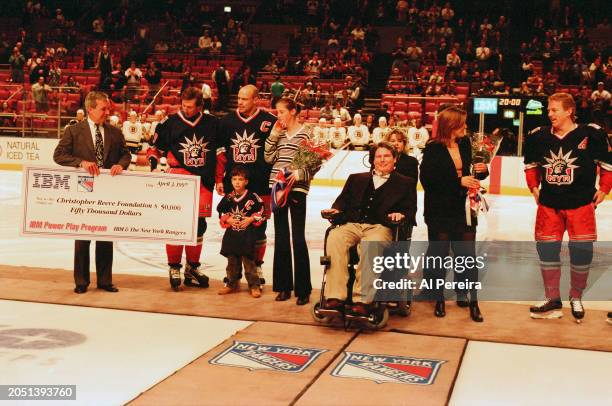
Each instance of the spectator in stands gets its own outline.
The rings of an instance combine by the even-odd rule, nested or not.
[[[592,101],[591,97],[592,93],[590,89],[585,85],[582,85],[576,99],[576,110],[577,122],[584,123],[589,123],[592,119],[591,115],[592,111]]]
[[[351,143],[350,146],[351,149],[360,150],[367,150],[370,140],[370,134],[367,127],[362,123],[362,119],[361,115],[357,113],[353,118],[353,125],[349,126],[347,130],[348,137]]]
[[[405,59],[407,55],[405,49],[404,40],[403,36],[397,36],[396,43],[395,47],[391,53],[392,58],[393,56],[392,70],[397,68],[399,72],[404,71]]]
[[[209,54],[212,48],[212,38],[210,35],[209,30],[205,30],[202,36],[200,38],[199,36],[198,44],[199,50],[201,54],[205,55]]]
[[[45,83],[45,78],[41,76],[38,80],[38,82],[33,85],[31,89],[32,94],[32,98],[35,103],[36,112],[42,113],[46,113],[49,109],[49,96],[51,91],[51,87]]]
[[[281,81],[281,79],[280,75],[276,75],[274,81],[270,87],[271,97],[271,106],[275,106],[277,101],[282,97],[285,90],[285,86],[284,85]]]
[[[480,46],[476,48],[475,55],[476,59],[481,70],[487,70],[489,67],[489,61],[492,55],[491,50],[486,44],[486,40],[482,39],[480,43]]]
[[[599,125],[607,129],[608,121],[607,114],[610,104],[611,94],[604,87],[604,82],[597,82],[597,89],[592,93],[591,98],[593,105],[593,120]]]
[[[125,75],[127,83],[126,92],[126,99],[130,102],[134,100],[136,96],[141,83],[142,76],[142,72],[136,65],[136,61],[131,61],[130,67],[125,71]]]
[[[210,49],[210,53],[216,55],[221,54],[224,45],[221,41],[217,35],[214,35],[212,41],[211,47]]]
[[[319,56],[318,52],[314,52],[312,59],[310,59],[307,63],[306,67],[304,69],[304,73],[311,76],[316,77],[318,77],[320,73],[322,63],[320,59],[319,60]]]
[[[159,89],[160,87],[160,83],[162,79],[162,75],[161,71],[158,67],[157,62],[151,61],[145,75],[145,79],[147,80],[149,87],[149,101],[153,98]]]
[[[108,79],[112,74],[112,69],[114,65],[113,60],[107,45],[103,44],[98,54],[97,61],[95,67],[100,73],[100,77],[99,86],[101,87]]]
[[[187,67],[186,71],[185,71],[181,77],[182,82],[181,87],[181,95],[185,89],[192,87],[194,87],[195,83],[195,77],[192,72],[190,67]]]
[[[92,29],[93,33],[96,38],[101,39],[104,37],[104,27],[105,23],[104,20],[100,14],[96,19],[93,20],[92,25]]]
[[[350,107],[355,111],[359,110],[363,107],[365,95],[365,91],[363,90],[363,86],[362,81],[358,80],[353,83],[352,78],[353,77],[347,76],[347,89],[350,90]]]
[[[532,91],[527,83],[528,82],[522,82],[518,93],[523,96],[530,96],[532,95]]]
[[[348,111],[348,110],[343,107],[342,108],[341,102],[337,100],[335,103],[335,107],[332,111],[332,116],[335,118],[339,118],[343,122],[347,122],[351,120],[351,117]]]
[[[229,96],[229,92],[230,76],[229,72],[225,69],[225,65],[223,63],[212,73],[211,78],[215,83],[217,88],[218,94],[218,100],[217,111],[223,111],[226,109]]]
[[[68,93],[78,93],[80,90],[81,85],[80,84],[75,78],[74,76],[68,76],[66,84],[66,87],[68,87],[68,89],[64,90]]]
[[[326,120],[331,122],[334,118],[332,104],[330,98],[326,98],[325,104],[320,110],[320,116],[321,118],[325,118]]]
[[[17,116],[12,107],[7,102],[3,102],[1,106],[0,117],[0,127],[16,127],[16,120]]]
[[[233,83],[234,89],[238,90],[243,87],[249,85],[256,85],[256,76],[252,72],[250,65],[244,65],[240,72],[237,74],[235,79]]]
[[[163,40],[161,40],[157,42],[154,47],[154,51],[158,53],[163,53],[168,52],[169,48],[169,46],[167,42]]]
[[[205,112],[211,113],[213,107],[212,102],[212,90],[209,84],[203,81],[201,91],[202,91],[203,99],[203,104],[202,106]]]
[[[459,73],[462,62],[460,57],[455,47],[451,48],[451,52],[446,55],[446,73],[454,72]]]
[[[13,47],[13,54],[9,58],[9,62],[11,69],[11,81],[14,83],[24,83],[24,71],[23,71],[25,63],[26,63],[25,58],[21,53],[18,47]]]
[[[60,86],[61,82],[61,70],[57,61],[55,60],[51,62],[51,66],[48,73],[48,82],[50,86]]]
[[[406,51],[408,63],[409,70],[414,71],[418,71],[420,67],[422,60],[423,56],[423,52],[422,48],[418,46],[415,39],[412,39],[409,46]]]

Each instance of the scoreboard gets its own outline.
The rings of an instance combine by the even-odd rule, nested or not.
[[[478,130],[480,122],[480,113],[484,114],[484,131],[490,133],[496,128],[507,128],[516,135],[520,133],[525,134],[538,126],[549,125],[549,121],[547,115],[547,98],[538,96],[531,97],[523,96],[499,96],[494,96],[472,97],[468,102],[468,126],[473,130]]]

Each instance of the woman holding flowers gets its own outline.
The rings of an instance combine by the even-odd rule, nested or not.
[[[451,246],[456,260],[459,256],[475,258],[476,215],[466,203],[469,190],[476,190],[480,189],[480,180],[488,177],[488,170],[485,163],[472,163],[472,150],[470,138],[465,136],[466,124],[466,111],[456,106],[450,106],[439,113],[438,122],[437,137],[427,143],[423,153],[420,178],[425,192],[424,205],[424,215],[428,230],[429,245],[427,256],[444,258],[448,256]],[[473,266],[456,267],[454,278],[455,282],[466,282],[467,289],[456,289],[458,307],[469,307],[472,320],[479,322],[483,321],[477,300],[477,294],[474,286],[478,279],[478,269]],[[438,317],[445,317],[444,289],[436,282],[445,279],[445,268],[430,267],[424,269],[424,278],[430,282],[428,286],[436,302],[434,314]]]
[[[321,166],[305,165],[295,165],[295,158],[310,140],[309,129],[298,122],[299,108],[293,99],[281,98],[276,104],[278,119],[265,143],[265,160],[273,165],[269,182],[274,191],[272,197],[273,203],[275,234],[275,244],[273,270],[273,291],[278,292],[275,301],[285,301],[290,298],[292,289],[297,298],[296,305],[304,305],[308,303],[311,290],[309,255],[305,237],[306,199],[312,178]],[[289,212],[291,216],[291,231],[289,227]],[[292,255],[291,242],[293,247],[293,267],[292,264]],[[295,266],[295,278],[292,272]],[[280,183],[281,189],[276,188]],[[281,193],[285,194],[278,198]]]

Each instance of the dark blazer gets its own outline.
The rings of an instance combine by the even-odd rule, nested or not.
[[[54,161],[60,165],[65,166],[79,167],[83,160],[96,162],[94,143],[87,119],[81,122],[67,127],[54,152]],[[130,165],[131,155],[126,147],[124,138],[120,130],[104,123],[104,145],[103,168],[109,169],[117,163],[125,169]],[[113,243],[108,241],[96,241],[96,265],[97,283],[98,287],[110,286],[112,282],[112,271]],[[76,240],[74,258],[74,279],[77,287],[87,287],[90,283],[89,269],[90,265],[90,240]]]
[[[416,187],[416,180],[402,175],[395,171],[391,173],[385,185],[387,189],[383,203],[376,211],[376,218],[383,219],[380,223],[388,227],[392,227],[392,223],[388,220],[387,215],[395,212],[404,214],[409,222],[414,224],[417,206]],[[343,220],[347,222],[359,222],[361,219],[360,209],[369,185],[373,176],[371,172],[364,172],[350,175],[347,180],[342,191],[332,206],[333,208],[343,212]]]
[[[420,180],[425,192],[424,205],[424,213],[425,221],[429,227],[452,231],[462,231],[466,226],[465,201],[468,189],[462,186],[452,159],[446,145],[433,141],[428,142],[423,152],[423,157],[420,170]],[[463,137],[459,142],[459,149],[462,161],[462,176],[469,176],[472,162],[471,142],[468,137]],[[475,176],[479,179],[485,179],[489,172]]]
[[[411,156],[404,153],[401,153],[398,158],[396,165],[396,171],[405,176],[413,178],[416,181],[418,181],[418,168],[419,164],[417,159]]]
[[[56,163],[63,166],[79,167],[83,160],[96,162],[94,143],[87,119],[78,123],[67,127],[55,150],[53,158]],[[104,163],[103,168],[109,169],[114,165],[119,163],[125,170],[129,165],[131,160],[131,156],[125,145],[125,142],[121,131],[115,127],[108,124],[104,124]]]

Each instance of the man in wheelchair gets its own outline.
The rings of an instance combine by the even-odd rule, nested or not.
[[[330,209],[323,211],[323,216],[331,219],[334,224],[341,224],[330,231],[326,241],[326,253],[330,258],[330,264],[327,271],[325,289],[325,308],[339,310],[343,309],[347,300],[347,285],[349,278],[349,249],[363,241],[392,241],[394,224],[405,220],[413,223],[417,208],[416,180],[402,175],[394,171],[397,158],[396,148],[386,142],[381,142],[373,147],[370,152],[370,163],[373,168],[370,172],[353,174],[349,176],[342,191]],[[362,290],[362,272],[364,257],[360,254],[360,261],[355,272],[355,279],[352,290],[352,314],[359,316],[366,316],[370,314],[371,304],[374,299],[374,287],[370,286]]]

